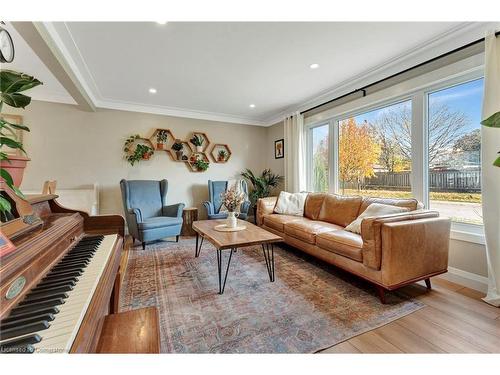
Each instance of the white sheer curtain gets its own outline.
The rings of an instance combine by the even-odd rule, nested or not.
[[[482,165],[482,193],[483,217],[486,241],[488,268],[488,292],[483,301],[500,308],[500,167],[493,164],[500,149],[500,37],[496,38],[494,34],[486,36],[485,51],[485,79],[483,104],[481,133]]]
[[[285,171],[285,191],[293,193],[307,190],[306,189],[305,144],[304,127],[303,122],[303,116],[298,112],[291,116],[287,117],[284,122],[284,147],[285,153],[284,157]]]

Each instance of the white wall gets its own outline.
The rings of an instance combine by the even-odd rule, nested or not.
[[[267,129],[263,127],[241,125],[113,110],[99,110],[95,112],[84,112],[71,105],[34,101],[24,110],[12,110],[8,108],[10,113],[18,113],[23,115],[25,124],[29,125],[31,132],[25,134],[24,140],[25,146],[31,160],[28,165],[22,185],[25,189],[41,189],[44,181],[48,179],[56,179],[59,188],[77,188],[97,182],[100,186],[100,201],[101,213],[122,213],[122,206],[119,185],[120,179],[169,179],[168,201],[173,203],[182,202],[189,206],[194,205],[199,207],[202,214],[201,203],[208,198],[207,180],[235,178],[246,167],[258,172],[265,168],[267,160],[266,139]],[[191,173],[184,163],[174,162],[163,152],[156,152],[151,160],[131,167],[123,158],[122,146],[126,137],[135,133],[149,137],[155,128],[170,128],[176,137],[186,139],[191,131],[204,131],[212,142],[228,144],[232,151],[231,159],[225,164],[212,163],[206,173]]]

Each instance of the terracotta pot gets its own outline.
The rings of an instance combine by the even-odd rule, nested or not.
[[[157,149],[159,150],[163,150],[164,146],[164,144],[162,143],[157,143]]]
[[[146,153],[142,155],[142,159],[145,160],[149,160],[151,156],[151,155],[150,153]]]
[[[20,156],[9,156],[9,161],[5,160],[0,161],[0,165],[1,169],[5,169],[12,176],[15,186],[18,187],[21,185],[24,173],[25,168],[27,163],[30,159],[26,157]]]

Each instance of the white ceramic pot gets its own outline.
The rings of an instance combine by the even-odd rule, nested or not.
[[[196,151],[200,153],[203,152],[203,146],[196,146]]]
[[[238,213],[236,212],[228,212],[228,216],[226,222],[226,226],[229,228],[236,228],[237,224],[237,219]]]

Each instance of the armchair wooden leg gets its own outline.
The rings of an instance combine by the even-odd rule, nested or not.
[[[145,250],[146,244],[145,242],[142,242],[142,249]]]
[[[177,235],[176,238],[176,242],[179,242],[179,235]]]
[[[431,282],[430,278],[426,278],[425,281],[426,286],[428,290],[431,290],[432,289]]]
[[[378,294],[380,300],[382,304],[385,304],[386,302],[385,293],[385,289],[382,287],[378,285],[376,285],[376,287]]]

